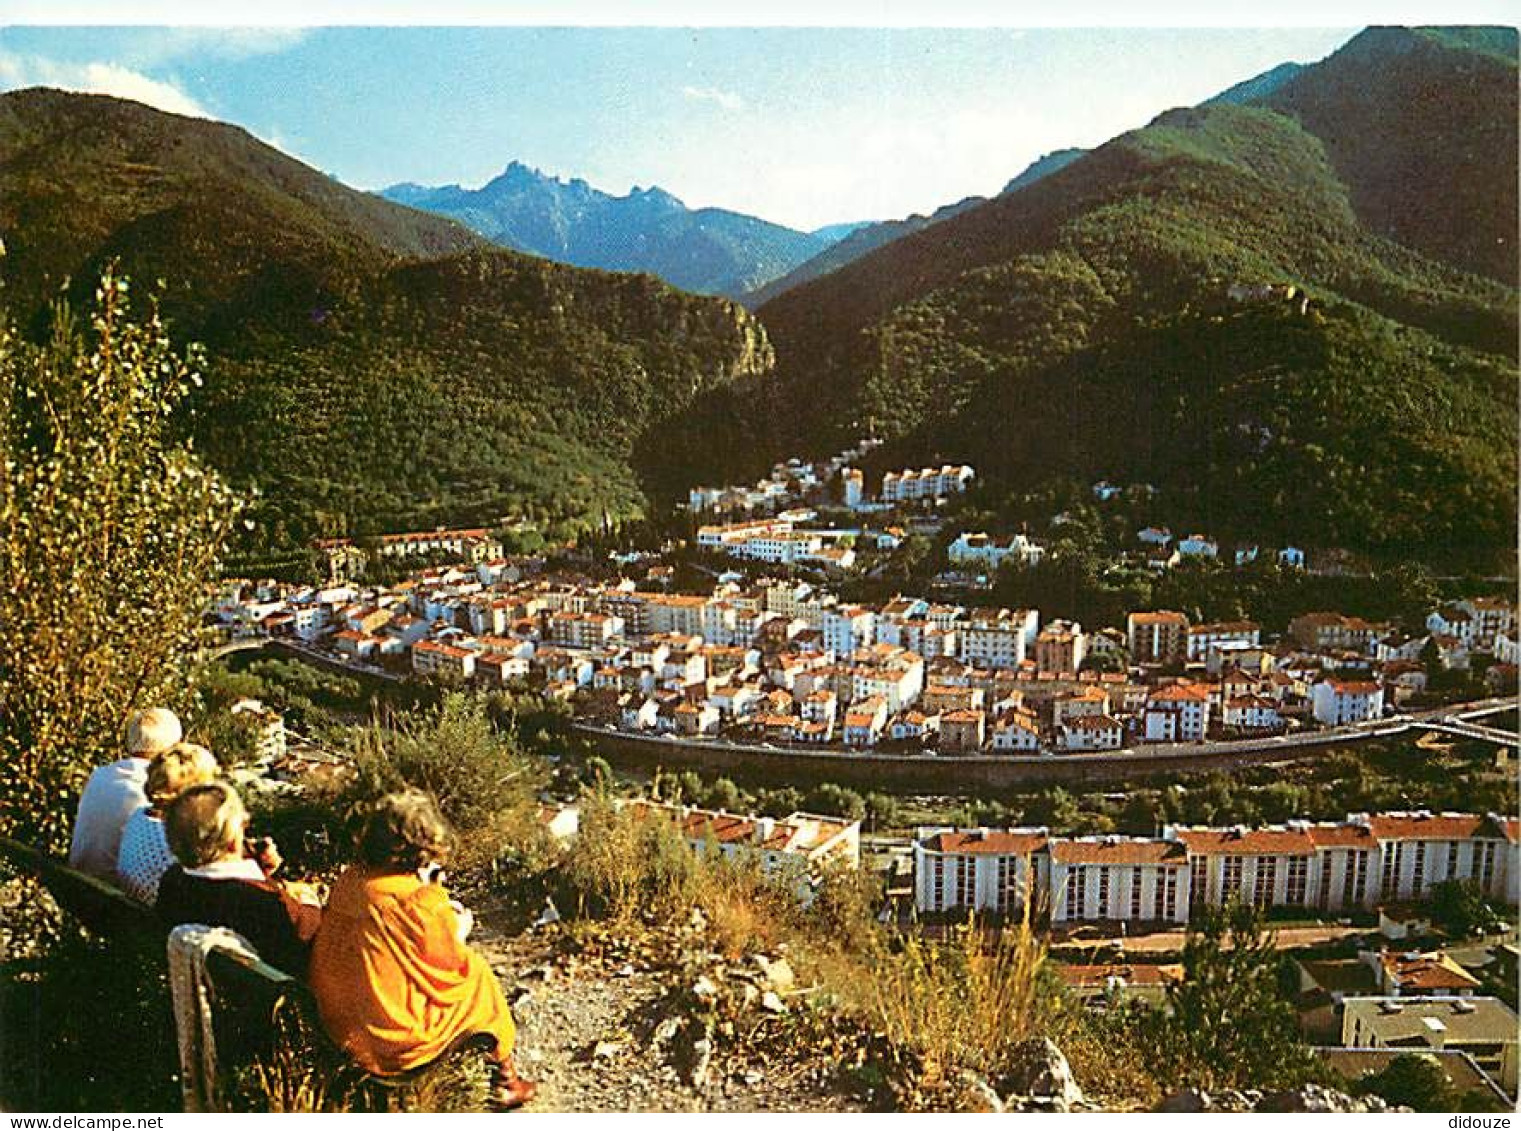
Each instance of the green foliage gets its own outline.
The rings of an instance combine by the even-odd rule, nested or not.
[[[778,348],[777,384],[800,410],[767,419],[786,444],[832,445],[870,421],[891,441],[872,458],[877,468],[953,456],[974,464],[985,482],[1039,486],[1060,477],[1152,482],[1181,499],[1180,512],[1214,535],[1257,542],[1366,549],[1390,557],[1485,558],[1515,543],[1515,287],[1470,274],[1459,244],[1509,262],[1508,242],[1473,237],[1515,210],[1515,77],[1457,59],[1430,59],[1425,81],[1465,108],[1458,127],[1419,98],[1367,99],[1361,87],[1383,78],[1353,55],[1310,68],[1283,90],[1306,90],[1311,73],[1343,76],[1325,115],[1221,104],[1171,112],[1025,188],[964,212],[766,303],[760,312]],[[1443,161],[1415,161],[1410,174],[1381,179],[1397,217],[1370,205],[1365,190],[1379,172],[1430,147],[1461,158],[1466,177],[1437,205],[1412,207],[1413,168],[1443,168]],[[1225,296],[1230,283],[1293,282],[1313,299],[1307,314],[1285,303],[1234,303]],[[1051,562],[1048,592],[1069,597],[1104,589],[1080,562]],[[1381,234],[1424,224],[1444,229],[1424,258]],[[1348,133],[1336,108],[1351,102],[1370,129]],[[1349,172],[1341,146],[1359,145],[1376,136]],[[1514,281],[1514,262],[1496,278]]]
[[[146,706],[185,706],[189,660],[222,553],[239,513],[239,502],[188,446],[171,437],[170,416],[198,379],[199,356],[178,357],[155,308],[139,323],[130,318],[127,280],[106,274],[85,328],[60,307],[46,345],[30,346],[8,329],[0,330],[0,620],[7,642],[0,660],[0,830],[56,851],[65,847],[74,796],[91,768],[116,754],[127,715]]]
[[[1161,1020],[1157,1054],[1168,1059],[1170,1076],[1181,1084],[1205,1089],[1294,1087],[1313,1075],[1312,1055],[1298,1035],[1296,1012],[1279,988],[1279,958],[1272,936],[1264,932],[1259,912],[1237,902],[1224,908],[1202,907],[1191,926],[1182,952],[1183,979],[1167,987],[1168,1014]]]
[[[1432,914],[1436,923],[1454,937],[1464,937],[1483,932],[1500,929],[1504,922],[1489,903],[1476,880],[1445,880],[1433,886],[1429,896]]]
[[[830,816],[842,816],[852,821],[865,819],[867,811],[866,800],[855,790],[826,781],[807,794],[804,807],[807,811]]]
[[[1379,1096],[1391,1105],[1408,1107],[1418,1112],[1444,1112],[1457,1110],[1456,1094],[1444,1071],[1434,1058],[1415,1053],[1402,1053],[1394,1057],[1381,1071],[1367,1074],[1357,1082],[1356,1089],[1359,1094]]]
[[[874,791],[867,793],[864,799],[867,819],[872,830],[883,830],[897,826],[901,818],[901,807],[897,798],[889,794]]]
[[[61,1111],[176,1112],[181,1104],[174,1022],[161,940],[150,949],[122,940],[109,944],[72,928],[43,956],[17,962],[14,952],[0,970],[0,1074],[0,1104],[8,1111],[54,1112]]]
[[[719,777],[704,791],[702,804],[708,808],[732,812],[738,811],[743,803],[742,792],[732,780],[726,777]]]
[[[506,847],[523,844],[534,824],[536,793],[544,768],[521,750],[514,736],[494,730],[481,698],[449,692],[435,711],[397,717],[358,732],[354,746],[356,773],[350,800],[362,803],[408,785],[431,793],[460,838],[460,856],[467,864],[490,860]]]

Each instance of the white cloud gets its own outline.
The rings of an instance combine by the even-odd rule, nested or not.
[[[310,34],[309,29],[296,27],[183,27],[123,29],[121,57],[135,67],[152,67],[196,57],[235,61],[262,55],[278,53],[298,45]]]
[[[212,118],[209,111],[179,87],[114,63],[94,62],[81,64],[65,63],[34,56],[24,56],[0,52],[0,90],[11,90],[34,86],[45,86],[78,92],[104,94],[137,101],[160,110],[193,117]]]
[[[732,112],[743,109],[744,102],[738,95],[713,87],[703,87],[683,86],[680,93],[686,98],[694,101],[714,103],[724,110]]]

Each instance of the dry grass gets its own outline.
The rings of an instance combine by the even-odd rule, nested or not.
[[[1025,923],[992,931],[970,922],[952,929],[949,939],[933,940],[914,935],[903,937],[895,946],[881,945],[869,961],[869,976],[852,986],[838,987],[845,996],[856,995],[869,1018],[895,1048],[911,1052],[918,1059],[918,1088],[931,1093],[950,1080],[961,1067],[992,1075],[1003,1069],[1012,1050],[1023,1041],[1047,1032],[1053,1012],[1053,1000],[1039,974],[1046,948]]]

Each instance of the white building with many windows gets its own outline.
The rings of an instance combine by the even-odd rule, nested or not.
[[[1016,914],[1031,906],[1032,914],[1039,911],[1029,903],[1032,894],[1049,890],[1050,858],[1047,850],[1048,834],[1045,828],[985,829],[920,828],[914,847],[916,905],[922,911],[939,912],[959,910]]]
[[[1159,838],[1107,837],[1056,838],[1043,829],[980,830],[921,829],[915,845],[917,906],[923,911],[1004,909],[989,893],[998,885],[986,877],[1011,874],[1033,877],[1036,911],[1049,913],[1052,922],[1110,921],[1183,922],[1199,906],[1220,906],[1232,899],[1267,907],[1302,907],[1328,913],[1426,899],[1435,884],[1452,879],[1475,881],[1489,898],[1515,906],[1521,898],[1521,860],[1517,818],[1455,813],[1395,812],[1374,815],[1354,814],[1341,822],[1296,821],[1261,828],[1167,826]]]
[[[1384,701],[1383,687],[1378,682],[1328,679],[1315,684],[1311,693],[1312,711],[1316,720],[1327,726],[1348,725],[1382,717]]]

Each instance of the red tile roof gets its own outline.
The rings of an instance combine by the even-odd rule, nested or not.
[[[1371,817],[1370,822],[1374,836],[1381,840],[1460,840],[1478,837],[1501,837],[1506,832],[1484,815],[1447,813],[1433,814],[1405,813],[1388,813]]]
[[[1237,829],[1212,829],[1194,828],[1178,830],[1178,836],[1191,854],[1210,855],[1262,854],[1285,855],[1309,855],[1315,851],[1315,843],[1307,830],[1283,828]]]
[[[1052,840],[1051,845],[1052,861],[1066,864],[1125,865],[1152,865],[1183,866],[1187,860],[1183,847],[1175,842],[1162,840],[1115,837]]]
[[[986,855],[1025,854],[1043,850],[1049,842],[1046,830],[989,830],[987,831],[956,831],[936,834],[923,843],[928,851],[946,853]]]

